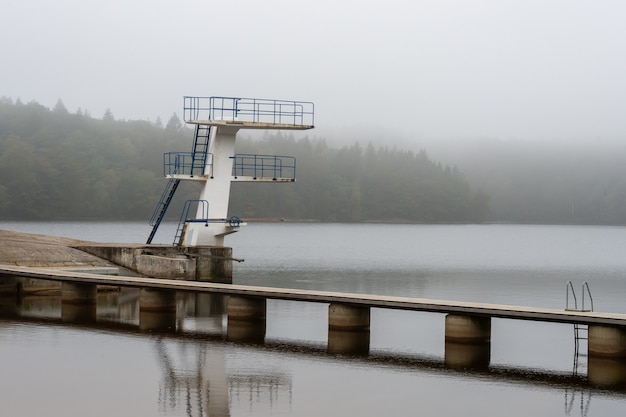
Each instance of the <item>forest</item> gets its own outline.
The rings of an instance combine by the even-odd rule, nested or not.
[[[338,147],[339,140],[309,136],[310,132],[295,135],[271,131],[257,138],[240,131],[236,152],[295,156],[297,161],[296,183],[232,183],[230,214],[247,219],[276,219],[339,222],[472,223],[494,222],[572,224],[626,224],[626,150],[623,145],[584,146],[542,145],[492,140],[452,146],[431,144],[410,151],[369,139]],[[163,153],[171,151],[190,151],[194,131],[183,124],[174,113],[164,125],[161,121],[117,120],[109,110],[100,119],[82,111],[69,113],[61,101],[51,110],[35,102],[26,103],[0,98],[0,220],[148,220],[166,183],[163,173]],[[197,198],[199,185],[183,182],[168,213],[168,219],[177,219],[184,200]]]
[[[99,120],[81,112],[70,114],[60,100],[52,110],[34,102],[25,104],[4,98],[0,105],[0,218],[16,220],[149,219],[166,183],[163,173],[163,153],[170,151],[189,151],[192,143],[193,130],[183,126],[175,113],[164,126],[161,122],[115,120],[110,110]],[[242,218],[332,221],[337,222],[386,221],[436,223],[483,221],[488,209],[488,198],[469,184],[458,170],[432,162],[424,151],[418,153],[367,146],[364,150],[358,143],[351,147],[333,148],[323,139],[304,137],[298,139],[281,133],[269,134],[257,139],[246,138],[238,136],[237,153],[247,153],[295,156],[297,161],[297,181],[293,183],[233,183],[230,204],[232,214]],[[183,201],[197,198],[198,185],[182,182],[168,216],[177,220]]]

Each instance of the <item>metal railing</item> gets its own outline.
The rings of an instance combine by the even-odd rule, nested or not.
[[[295,157],[287,156],[259,155],[249,154],[237,154],[233,157],[233,169],[232,174],[235,178],[240,177],[251,177],[255,179],[270,179],[274,180],[283,179],[288,179],[295,180],[296,168],[296,161]]]
[[[200,175],[203,173],[212,176],[213,158],[213,154],[207,152],[206,157],[205,166],[194,165],[194,152],[169,152],[164,154],[164,163],[163,168],[165,176],[177,174],[184,175]]]
[[[247,98],[223,97],[201,97],[185,96],[183,117],[186,122],[202,121],[214,121],[218,120],[275,124],[294,126],[314,127],[314,104],[310,102]]]

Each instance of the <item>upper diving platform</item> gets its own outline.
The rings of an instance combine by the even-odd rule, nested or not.
[[[216,126],[228,126],[251,129],[282,129],[301,130],[312,129],[314,125],[314,104],[310,102],[247,98],[223,97],[201,97],[185,96],[183,117],[185,122],[190,124]]]

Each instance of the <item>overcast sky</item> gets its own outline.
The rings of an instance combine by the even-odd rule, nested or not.
[[[530,140],[611,138],[626,139],[626,0],[397,0],[375,1],[321,0],[306,2],[294,0],[0,0],[0,96],[37,102],[52,108],[59,98],[72,113],[80,107],[99,119],[109,107],[115,118],[156,120],[159,115],[165,124],[174,111],[181,117],[183,95],[252,97],[310,101],[315,103],[318,134],[333,128],[398,132],[418,140],[481,137]]]

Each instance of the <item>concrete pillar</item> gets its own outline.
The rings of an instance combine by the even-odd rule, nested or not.
[[[327,349],[329,354],[365,355],[369,354],[370,340],[370,331],[368,330],[346,331],[329,329],[328,336],[328,345]]]
[[[228,296],[227,307],[227,315],[228,319],[227,330],[227,340],[248,343],[263,343],[266,331],[266,299],[262,298],[235,296]]]
[[[16,296],[19,291],[19,278],[14,276],[6,275],[0,275],[0,296]]]
[[[358,331],[369,330],[370,326],[370,308],[366,307],[337,303],[331,303],[329,306],[329,314],[328,321],[330,330],[351,331]]]
[[[470,369],[474,370],[487,369],[490,362],[490,348],[491,344],[489,342],[485,343],[472,344],[464,343],[457,343],[446,341],[445,344],[445,356],[444,361],[446,366],[457,369]]]
[[[97,290],[97,285],[95,284],[78,283],[68,282],[62,282],[62,303],[79,304],[96,304]]]
[[[626,327],[595,325],[588,325],[588,357],[592,356],[610,358],[626,358]]]
[[[231,295],[228,297],[227,306],[227,310],[228,320],[250,321],[265,320],[266,316],[266,299],[262,298]]]
[[[622,386],[626,383],[626,362],[623,358],[622,360],[604,358],[595,356],[588,356],[588,367],[587,374],[589,383],[594,386],[606,388]]]
[[[448,314],[445,319],[445,338],[446,342],[473,344],[489,343],[491,339],[491,317],[485,317],[467,316],[452,314]]]
[[[232,264],[233,260],[232,255],[232,248],[223,246],[209,247],[200,246],[202,247],[188,247],[187,251],[195,257],[196,263],[196,280],[203,281],[225,283],[232,283]]]
[[[91,284],[67,282],[63,282],[61,292],[62,309],[61,313],[62,321],[83,323],[88,322],[94,322],[96,319],[96,307],[97,285]]]
[[[156,289],[142,288],[140,292],[139,305],[139,324],[140,330],[149,331],[172,331],[176,330],[176,291],[160,290]]]

